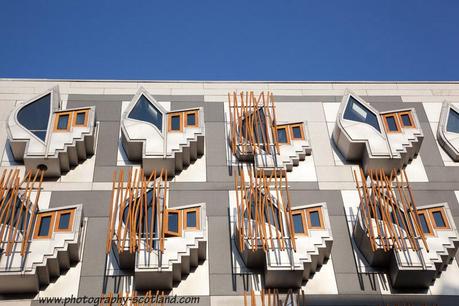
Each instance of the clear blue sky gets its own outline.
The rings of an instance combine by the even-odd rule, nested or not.
[[[240,1],[160,0],[128,1],[75,0],[41,1],[0,0],[0,77],[48,78],[135,79],[202,80],[459,80],[459,1],[384,0],[286,1],[258,1],[252,0]]]

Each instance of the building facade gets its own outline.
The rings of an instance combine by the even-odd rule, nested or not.
[[[206,82],[51,80],[0,79],[0,305],[39,305],[39,299],[57,297],[169,296],[194,297],[196,305],[272,305],[279,300],[288,305],[456,305],[459,298],[459,232],[459,82]]]

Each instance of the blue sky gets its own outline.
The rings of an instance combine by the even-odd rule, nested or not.
[[[0,77],[46,78],[134,79],[189,80],[459,80],[459,1],[386,0],[382,1],[326,1],[268,1],[247,0],[243,1],[184,1],[133,1],[86,1],[78,0],[38,1],[0,0]]]

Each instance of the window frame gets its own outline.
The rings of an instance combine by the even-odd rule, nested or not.
[[[189,231],[199,231],[201,227],[200,220],[200,208],[198,207],[192,207],[194,208],[189,208],[185,209],[182,211],[183,223],[183,229]],[[190,212],[195,212],[196,214],[196,226],[194,227],[188,227],[187,222],[187,217],[188,213],[192,213]]]
[[[77,110],[73,112],[73,126],[78,127],[86,127],[88,126],[89,116],[89,109],[85,109],[83,110]],[[79,113],[84,113],[85,115],[85,120],[83,124],[77,124],[77,118]]]
[[[55,213],[53,212],[45,212],[41,213],[38,213],[35,220],[35,223],[33,235],[33,239],[51,239],[53,235],[54,230],[55,218]],[[49,227],[48,234],[47,236],[39,236],[39,231],[42,219],[45,217],[47,217],[50,216],[51,218]]]
[[[54,232],[69,232],[73,231],[73,224],[75,212],[75,211],[74,207],[73,209],[68,209],[56,211],[56,218],[54,228]],[[63,229],[61,229],[59,228],[60,220],[61,215],[65,214],[69,213],[70,213],[69,224],[67,228]]]
[[[182,215],[180,210],[171,209],[167,209],[165,212],[165,222],[163,226],[163,230],[164,234],[170,237],[181,237],[182,235]],[[178,222],[177,227],[178,232],[174,232],[170,230],[169,229],[169,214],[176,214],[178,215],[177,222]]]
[[[434,207],[436,208],[432,208],[428,209],[428,213],[430,218],[431,218],[431,224],[433,229],[438,230],[450,230],[450,226],[448,220],[448,219],[444,210],[443,207]],[[441,216],[443,219],[445,225],[444,227],[440,227],[436,225],[435,219],[433,215],[434,212],[440,212]]]
[[[304,236],[308,236],[308,231],[309,229],[306,222],[305,211],[304,209],[299,209],[297,210],[293,210],[291,211],[292,223],[293,231],[295,235]],[[304,232],[302,233],[298,233],[295,231],[295,227],[293,219],[294,214],[295,215],[301,215],[301,221],[303,226]]]
[[[168,132],[183,132],[183,124],[184,126],[183,117],[183,113],[181,112],[177,112],[173,113],[169,113],[168,116]],[[179,117],[180,128],[178,130],[172,129],[172,117],[174,117],[177,116]]]
[[[199,127],[199,114],[198,110],[193,110],[191,111],[186,111],[184,114],[184,127]],[[195,124],[193,125],[189,125],[187,119],[189,114],[194,114],[195,116]]]
[[[303,125],[301,124],[293,124],[289,126],[290,128],[290,136],[291,140],[303,140],[305,139],[304,134]],[[296,128],[297,126],[300,130],[300,134],[301,134],[300,138],[298,138],[294,137],[293,128]]]
[[[414,123],[414,118],[411,111],[405,111],[397,113],[397,114],[399,118],[400,125],[404,128],[416,128],[415,121]],[[404,125],[402,118],[403,115],[408,115],[409,119],[410,119],[411,125]]]
[[[72,125],[73,117],[73,111],[65,111],[63,112],[59,112],[55,113],[55,117],[54,124],[53,132],[69,132]],[[58,128],[59,124],[59,120],[61,116],[64,116],[67,115],[69,116],[66,129],[60,129]]]
[[[306,220],[308,225],[308,229],[319,230],[323,230],[325,227],[322,210],[321,207],[315,207],[311,208],[306,208],[305,212],[306,214]],[[319,218],[320,226],[313,226],[311,220],[310,216],[312,212],[318,212]]]
[[[399,121],[398,114],[399,113],[391,113],[389,114],[383,114],[382,117],[386,132],[387,133],[400,133],[401,131],[401,125]],[[393,117],[396,125],[397,130],[390,130],[389,125],[387,119],[389,117]]]
[[[275,127],[276,137],[277,142],[280,144],[290,144],[290,134],[289,136],[290,131],[288,130],[290,130],[288,125],[280,125]],[[286,138],[286,142],[280,142],[279,139],[278,130],[280,130],[283,129],[285,130]]]
[[[421,228],[422,233],[427,236],[435,236],[434,231],[433,225],[432,225],[428,211],[428,209],[421,209],[417,211],[418,218],[420,218],[419,215],[422,214],[423,214],[426,221],[427,226],[429,231],[429,233],[425,233],[422,228],[421,222],[419,219],[419,223]]]

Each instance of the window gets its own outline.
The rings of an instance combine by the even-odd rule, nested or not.
[[[79,111],[75,112],[73,125],[76,126],[87,126],[88,120],[88,110],[82,110],[84,111]]]
[[[414,119],[413,121],[412,113],[409,111],[405,112],[402,112],[398,114],[400,121],[403,127],[411,128],[415,128]]]
[[[292,125],[291,128],[291,135],[292,139],[304,139],[303,129],[301,125]]]
[[[433,234],[432,229],[425,210],[419,210],[418,213],[420,223],[422,230],[424,234],[431,235]]]
[[[141,96],[129,114],[127,118],[143,121],[150,123],[158,128],[161,133],[162,131],[162,114],[143,94]]]
[[[41,213],[37,215],[35,229],[33,238],[36,239],[47,239],[51,238],[53,231],[54,217],[54,213],[50,212],[52,213]]]
[[[71,117],[72,113],[70,112],[67,112],[63,113],[57,113],[56,115],[55,126],[54,131],[67,131],[70,129]]]
[[[181,236],[181,232],[182,224],[180,216],[180,211],[173,210],[170,210],[166,211],[165,234],[169,236],[177,236],[175,237]]]
[[[304,215],[303,211],[300,211],[292,213],[293,225],[295,234],[306,234],[306,227],[304,221]]]
[[[277,136],[277,141],[280,143],[289,143],[289,141],[287,133],[287,129],[284,127],[280,128],[276,128]]]
[[[74,214],[75,210],[71,209],[72,210],[67,210],[57,211],[57,215],[55,229],[56,232],[63,231],[72,231],[73,225]]]
[[[433,209],[429,209],[429,211],[432,221],[433,227],[436,229],[449,229],[449,227],[447,219],[443,208],[431,208]]]
[[[199,208],[189,208],[191,209],[186,209],[183,211],[184,217],[184,229],[187,230],[199,230],[200,228],[200,212]]]
[[[198,120],[198,111],[190,111],[185,113],[186,115],[186,121],[185,126],[199,127]]]
[[[449,114],[448,116],[447,125],[446,129],[448,132],[459,133],[459,113],[454,110],[455,109],[450,108]]]
[[[315,207],[317,208],[306,209],[308,224],[309,228],[315,229],[314,228],[320,229],[324,228],[323,219],[322,215],[321,208]]]
[[[31,103],[26,105],[18,111],[17,118],[19,123],[40,139],[45,142],[48,126],[50,114],[51,104],[51,93],[44,96]]]
[[[182,131],[182,113],[178,113],[174,114],[170,114],[169,117],[169,131]]]
[[[389,133],[394,132],[392,133],[399,132],[400,132],[400,128],[399,123],[395,114],[386,114],[388,115],[383,115],[384,123],[385,123],[386,131]]]
[[[350,96],[349,101],[347,105],[344,113],[343,118],[349,120],[365,123],[373,127],[379,132],[381,132],[376,114],[372,112],[362,104],[355,99],[354,97]]]

